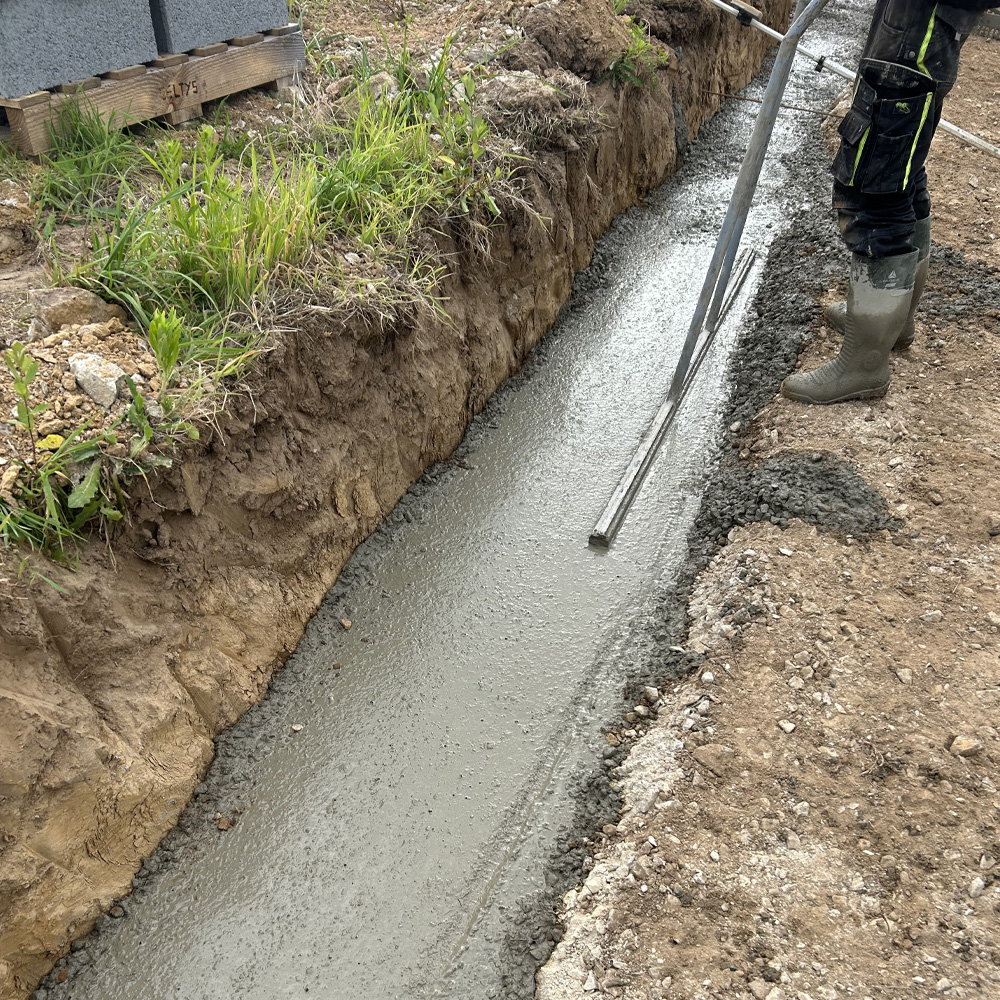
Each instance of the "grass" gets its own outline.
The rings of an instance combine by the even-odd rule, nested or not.
[[[41,157],[43,169],[37,172],[31,194],[34,203],[40,213],[52,212],[61,220],[73,219],[77,216],[107,214],[114,204],[108,200],[108,193],[122,184],[139,162],[140,148],[129,134],[115,127],[114,116],[106,122],[90,104],[85,109],[73,101],[60,109],[56,127],[51,127],[52,149]]]
[[[450,221],[462,224],[472,245],[484,250],[502,197],[515,198],[518,161],[491,132],[477,105],[477,77],[473,71],[456,72],[456,40],[448,38],[437,58],[420,61],[407,45],[378,62],[365,55],[337,103],[318,107],[307,130],[280,136],[280,145],[252,143],[234,134],[225,109],[192,137],[152,133],[152,143],[120,130],[91,112],[68,105],[32,187],[33,200],[49,232],[58,220],[90,228],[90,253],[81,261],[66,260],[51,248],[55,280],[84,287],[124,306],[142,328],[160,369],[162,422],[153,428],[144,398],[130,385],[132,401],[110,428],[79,429],[60,442],[38,442],[30,389],[38,367],[19,343],[2,355],[21,400],[16,422],[31,451],[12,462],[0,492],[0,539],[7,546],[28,546],[52,558],[72,563],[81,539],[95,530],[106,537],[127,512],[128,484],[170,463],[174,443],[197,435],[196,420],[210,417],[249,372],[275,327],[279,302],[284,323],[294,321],[298,307],[371,309],[383,320],[414,301],[434,304],[435,267],[418,248],[418,233]],[[344,247],[361,250],[382,276],[348,275],[338,260]],[[314,36],[310,48],[314,69],[322,76],[336,71]]]

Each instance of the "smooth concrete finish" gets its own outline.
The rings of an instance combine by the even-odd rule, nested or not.
[[[622,687],[655,652],[663,594],[686,556],[686,539],[716,448],[727,352],[740,330],[761,269],[754,269],[612,550],[588,549],[587,535],[668,386],[749,133],[754,106],[735,102],[705,129],[680,175],[617,222],[598,249],[558,327],[473,426],[457,460],[430,472],[350,562],[268,697],[219,741],[219,755],[198,802],[182,818],[183,831],[125,907],[125,919],[106,921],[64,987],[48,986],[47,1000],[276,1000],[287,997],[323,1000],[530,997],[533,967],[513,969],[509,942],[532,933],[532,901],[554,875],[548,865],[565,831],[573,829],[581,775],[600,767],[606,746],[600,723],[621,713]],[[804,193],[825,187],[825,177],[792,185],[788,167],[807,135],[808,118],[790,116],[780,128],[747,229],[747,240],[764,250],[791,212],[815,212]],[[800,68],[789,102],[826,104],[831,92],[814,93],[811,70]],[[211,817],[241,809],[235,828],[219,834]]]
[[[158,54],[147,0],[0,0],[0,97],[13,98],[154,59]]]
[[[149,0],[157,43],[163,53],[176,53],[285,25],[289,19],[287,3],[283,0]]]

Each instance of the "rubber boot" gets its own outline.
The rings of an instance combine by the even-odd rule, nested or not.
[[[926,219],[916,221],[914,243],[920,254],[910,311],[903,329],[893,349],[898,350],[906,349],[912,344],[914,337],[914,318],[922,296],[928,272],[931,241],[931,220],[929,215]],[[823,312],[828,325],[842,334],[846,317],[847,305],[845,301],[838,301],[827,306]]]
[[[837,358],[812,372],[793,374],[784,380],[780,391],[788,398],[805,403],[824,404],[881,397],[888,388],[890,380],[889,356],[908,318],[918,266],[919,251],[915,249],[906,254],[877,260],[853,254],[843,343]]]

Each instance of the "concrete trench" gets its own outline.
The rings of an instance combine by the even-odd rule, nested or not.
[[[826,179],[816,118],[794,113],[783,115],[744,240],[760,250],[757,263],[615,548],[604,554],[586,547],[589,530],[669,382],[756,110],[753,104],[730,101],[690,149],[683,171],[615,224],[583,274],[557,328],[475,422],[455,457],[427,474],[353,557],[266,699],[219,739],[216,762],[181,821],[135,882],[135,892],[81,942],[35,995],[48,1000],[141,1000],[300,997],[518,997],[532,996],[534,974],[558,936],[553,904],[576,880],[589,832],[615,817],[616,799],[603,775],[617,760],[601,733],[601,722],[620,714],[623,689],[666,667],[662,648],[682,638],[667,622],[684,623],[676,582],[692,572],[692,531],[732,408],[727,374],[734,350],[761,369],[736,371],[736,382],[762,390],[775,381],[766,357],[745,349],[763,314],[758,288],[769,249],[799,217],[825,227]],[[862,35],[858,4],[826,15],[810,36],[814,47],[849,62]],[[797,65],[788,102],[823,108],[840,84]],[[779,266],[795,271],[787,253]]]

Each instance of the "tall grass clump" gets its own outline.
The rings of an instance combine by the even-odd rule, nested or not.
[[[141,162],[140,148],[131,135],[117,127],[113,112],[106,120],[93,106],[69,102],[61,108],[55,122],[50,125],[52,148],[41,156],[42,170],[37,173],[31,197],[41,213],[52,212],[63,219],[83,215],[107,215],[114,205],[116,192],[129,175]]]
[[[92,257],[70,273],[69,280],[123,305],[148,329],[156,311],[175,310],[192,332],[181,358],[181,364],[217,357],[226,340],[241,339],[237,328],[242,324],[249,329],[276,286],[297,281],[297,272],[313,248],[324,240],[328,224],[321,220],[317,195],[321,178],[317,160],[298,156],[281,161],[250,146],[236,166],[226,161],[212,128],[201,129],[194,147],[186,150],[176,138],[165,141],[154,153],[142,153],[156,180],[139,197],[124,184],[119,191],[114,224],[94,226]],[[249,346],[245,339],[226,350],[240,352]]]

